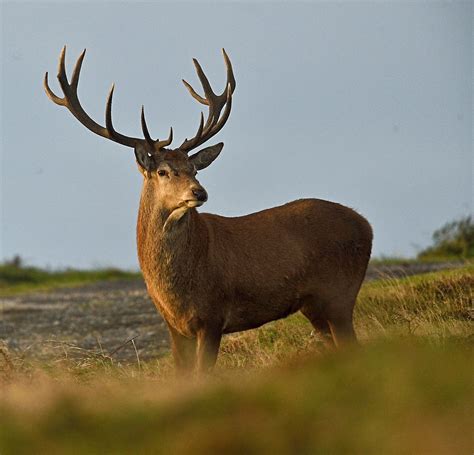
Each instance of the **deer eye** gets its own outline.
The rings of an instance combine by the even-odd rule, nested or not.
[[[158,171],[158,175],[162,177],[167,175],[167,172],[164,170],[162,169]]]

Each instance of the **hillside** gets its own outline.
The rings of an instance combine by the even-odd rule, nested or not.
[[[39,360],[28,352],[13,352],[4,348],[1,356],[3,392],[0,397],[0,454],[41,453],[280,453],[469,453],[473,449],[470,430],[473,415],[470,404],[474,391],[471,371],[473,331],[471,307],[474,293],[474,266],[468,265],[460,269],[396,279],[377,280],[364,284],[356,309],[355,324],[362,345],[340,352],[326,351],[309,324],[298,315],[266,325],[260,329],[226,337],[215,374],[208,379],[179,381],[173,377],[169,355],[149,360],[141,359],[137,351],[133,362],[122,362],[96,349],[80,349],[74,345],[59,345],[50,352],[47,360]]]

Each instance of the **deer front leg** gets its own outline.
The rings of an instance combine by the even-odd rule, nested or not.
[[[222,332],[221,329],[209,328],[203,328],[198,332],[197,341],[197,369],[198,373],[207,373],[213,368],[216,362],[222,336]]]
[[[197,342],[196,338],[187,338],[182,335],[169,324],[168,325],[171,341],[172,352],[177,373],[181,375],[186,374],[190,374],[194,369],[196,361],[196,350]]]

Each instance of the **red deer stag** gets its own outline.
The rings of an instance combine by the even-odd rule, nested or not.
[[[48,86],[48,73],[45,74],[44,85],[48,97],[57,104],[65,107],[87,128],[98,135],[134,149],[138,168],[144,177],[137,223],[137,246],[140,265],[151,298],[168,325],[176,368],[180,372],[206,371],[214,366],[223,334],[248,330],[301,311],[328,342],[337,345],[344,341],[355,340],[352,319],[353,307],[365,274],[371,251],[372,231],[368,222],[353,210],[333,202],[316,199],[302,199],[256,213],[234,218],[198,213],[196,209],[206,202],[207,194],[196,178],[196,173],[210,165],[223,149],[223,143],[209,146],[189,156],[190,151],[205,143],[222,129],[230,114],[233,94],[236,85],[230,60],[223,49],[223,55],[227,71],[226,89],[220,94],[215,94],[197,59],[194,64],[204,92],[202,97],[183,79],[192,97],[208,108],[207,120],[202,113],[196,135],[174,149],[169,148],[173,137],[172,128],[166,140],[154,140],[150,135],[142,107],[141,122],[144,138],[129,137],[119,133],[113,128],[111,112],[114,86],[110,90],[106,104],[105,127],[98,124],[83,110],[77,95],[78,82],[85,51],[79,56],[69,83],[65,70],[65,47],[59,58],[58,78],[64,97],[57,97]]]

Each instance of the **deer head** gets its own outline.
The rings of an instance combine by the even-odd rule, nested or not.
[[[64,46],[60,54],[57,78],[64,95],[62,98],[54,94],[48,84],[48,72],[44,78],[44,87],[47,95],[55,103],[66,108],[87,128],[96,134],[125,146],[133,148],[139,169],[148,183],[156,190],[156,194],[171,212],[177,208],[182,212],[189,208],[200,206],[207,200],[207,194],[196,178],[197,171],[206,168],[217,158],[223,147],[223,143],[209,146],[189,156],[189,152],[206,142],[220,131],[229,117],[232,104],[232,96],[236,85],[230,60],[224,49],[222,51],[227,70],[227,81],[225,90],[219,95],[214,92],[198,61],[193,59],[194,64],[204,92],[204,96],[200,96],[187,81],[182,80],[190,94],[200,103],[209,107],[206,121],[202,112],[198,129],[194,137],[187,139],[178,147],[174,149],[168,148],[173,140],[173,128],[166,140],[152,139],[147,126],[143,105],[141,111],[141,125],[144,138],[137,138],[123,135],[114,129],[112,121],[112,103],[114,88],[113,83],[107,98],[105,116],[105,127],[98,124],[84,111],[78,98],[77,91],[80,73],[86,50],[81,53],[74,67],[70,83],[67,77],[65,67],[66,46]]]

